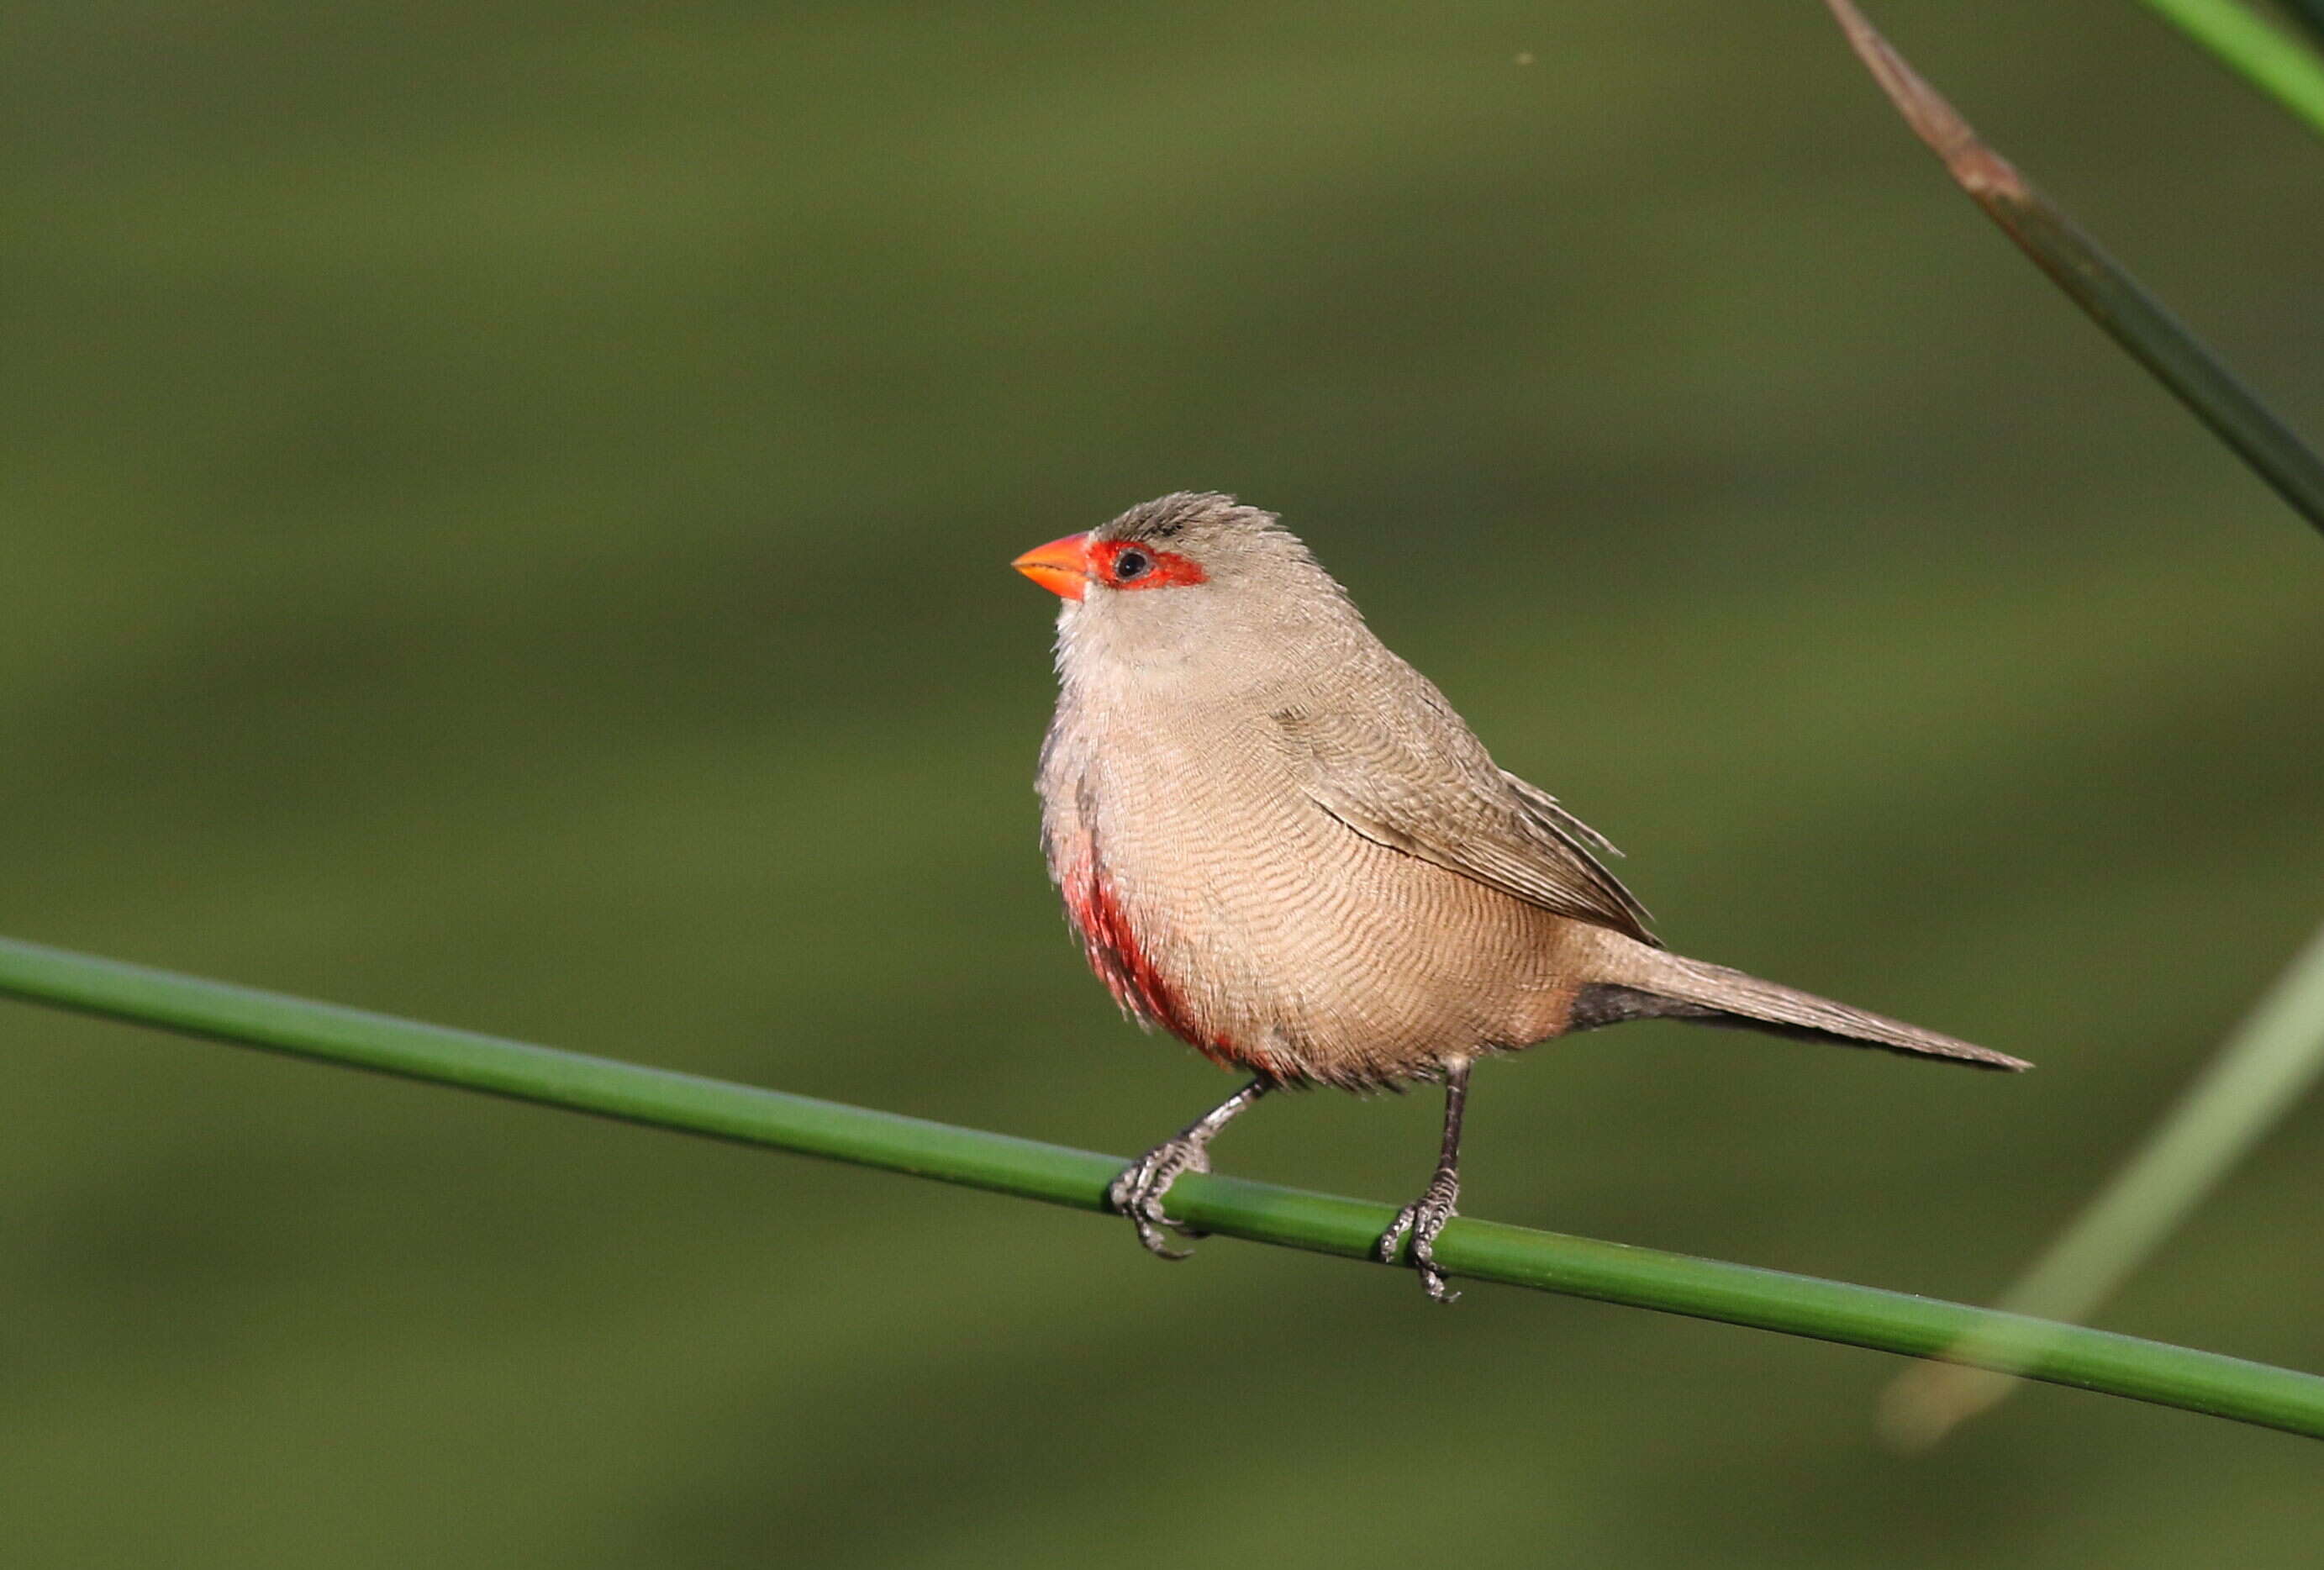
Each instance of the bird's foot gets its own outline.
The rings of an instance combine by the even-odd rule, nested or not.
[[[1434,1261],[1434,1243],[1438,1234],[1455,1214],[1459,1187],[1456,1174],[1440,1171],[1419,1198],[1404,1207],[1379,1242],[1377,1252],[1383,1263],[1396,1264],[1406,1233],[1411,1237],[1410,1260],[1431,1299],[1448,1304],[1456,1300],[1461,1294],[1447,1288],[1445,1277]]]
[[[1165,1228],[1189,1237],[1201,1235],[1190,1227],[1165,1215],[1162,1200],[1177,1178],[1188,1172],[1207,1172],[1209,1168],[1206,1143],[1181,1135],[1150,1150],[1115,1178],[1108,1192],[1111,1207],[1132,1220],[1142,1245],[1161,1259],[1180,1260],[1190,1257],[1192,1250],[1174,1248],[1164,1240]]]

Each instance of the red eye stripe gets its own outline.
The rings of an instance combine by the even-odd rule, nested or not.
[[[1092,570],[1099,581],[1109,587],[1124,591],[1204,583],[1207,576],[1197,563],[1184,555],[1155,549],[1137,541],[1093,541],[1088,548]],[[1132,569],[1128,577],[1122,576],[1125,565]],[[1146,563],[1142,570],[1136,569],[1138,561]]]

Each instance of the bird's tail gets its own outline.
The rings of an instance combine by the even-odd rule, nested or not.
[[[1638,945],[1618,981],[1584,986],[1575,1003],[1570,1030],[1582,1030],[1630,1019],[1667,1017],[1957,1062],[1978,1068],[2016,1071],[2032,1066],[2015,1057],[1729,969]]]

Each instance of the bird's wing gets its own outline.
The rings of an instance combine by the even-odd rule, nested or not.
[[[1433,688],[1425,688],[1421,701],[1388,712],[1354,713],[1338,705],[1286,707],[1274,715],[1307,796],[1327,813],[1366,839],[1425,861],[1549,911],[1598,924],[1652,944],[1647,911],[1593,855],[1591,847],[1614,848],[1545,792],[1497,768],[1475,737]]]
[[[1578,849],[1619,857],[1625,854],[1611,841],[1568,810],[1554,797],[1503,769],[1501,778],[1521,799],[1529,815],[1546,828]]]

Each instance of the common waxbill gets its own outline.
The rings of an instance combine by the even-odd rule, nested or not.
[[[1432,1181],[1379,1240],[1379,1256],[1393,1263],[1408,1233],[1412,1261],[1432,1298],[1450,1299],[1432,1244],[1455,1210],[1461,1113],[1476,1059],[1620,1020],[1668,1016],[2004,1070],[2028,1067],[2017,1058],[1665,950],[1648,930],[1646,912],[1592,854],[1613,847],[1544,791],[1500,769],[1440,691],[1372,634],[1342,588],[1274,515],[1217,494],[1177,493],[1019,557],[1014,568],[1062,597],[1056,660],[1062,691],[1038,766],[1045,855],[1090,964],[1126,1013],[1254,1076],[1241,1091],[1125,1170],[1110,1192],[1148,1250],[1168,1258],[1163,1198],[1178,1175],[1208,1169],[1208,1143],[1231,1119],[1272,1089],[1322,1084],[1360,1089],[1432,1080],[1446,1087],[1443,1145]]]

